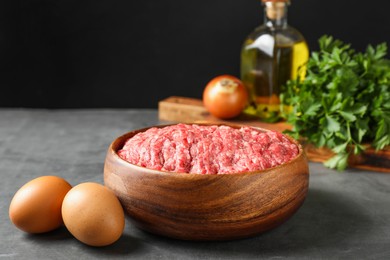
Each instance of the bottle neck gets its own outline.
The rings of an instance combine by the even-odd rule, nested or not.
[[[288,3],[286,2],[277,2],[269,1],[264,3],[265,8],[264,9],[264,23],[267,27],[274,28],[282,28],[287,27],[287,15]]]

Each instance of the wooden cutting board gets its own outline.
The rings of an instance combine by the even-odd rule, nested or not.
[[[268,123],[259,121],[259,119],[242,115],[235,119],[229,120],[223,120],[216,118],[209,114],[203,105],[202,100],[185,97],[172,96],[160,101],[158,105],[159,119],[163,121],[178,123],[226,123],[253,126],[282,132],[287,129],[291,129],[291,125],[284,122],[274,123]],[[390,148],[388,147],[380,151],[375,151],[375,149],[369,148],[363,154],[356,156],[350,156],[349,163],[350,167],[355,168],[390,173]],[[309,160],[315,162],[323,162],[332,157],[333,155],[332,151],[326,148],[317,148],[309,144],[302,143]]]

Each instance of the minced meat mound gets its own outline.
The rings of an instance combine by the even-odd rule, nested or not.
[[[122,149],[118,151],[118,155],[123,159],[133,164],[152,169],[170,172],[206,174],[224,174],[248,172],[266,169],[272,167],[282,164],[296,157],[299,151],[297,145],[293,143],[285,136],[278,132],[271,131],[263,132],[251,127],[242,127],[238,129],[227,126],[213,126],[180,124],[158,128],[151,128],[144,132],[139,133],[127,140]]]

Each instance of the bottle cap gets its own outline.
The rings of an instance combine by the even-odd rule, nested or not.
[[[282,18],[285,14],[285,7],[289,5],[291,1],[287,0],[261,0],[261,1],[266,8],[266,14],[268,18],[273,20]]]
[[[267,2],[283,2],[288,3],[291,1],[289,0],[262,0],[260,1],[264,3]]]

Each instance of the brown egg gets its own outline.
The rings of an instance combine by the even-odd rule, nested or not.
[[[14,196],[10,204],[9,211],[9,216],[14,225],[18,228],[29,233],[41,233],[50,231],[60,227],[63,223],[61,213],[62,202],[67,192],[72,188],[70,184],[62,178],[55,176],[42,176],[28,182],[19,189]]]
[[[118,199],[112,191],[100,184],[88,182],[80,184],[72,188],[65,197],[62,206],[62,214],[65,225],[71,234],[80,241],[91,246],[105,246],[113,243],[121,237],[125,224],[124,211]]]

